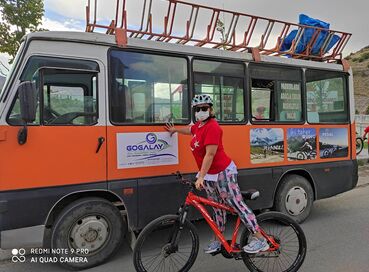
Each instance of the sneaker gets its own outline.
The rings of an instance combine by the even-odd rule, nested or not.
[[[216,241],[212,241],[204,250],[205,253],[209,254],[217,252],[221,250],[221,243],[219,241],[215,240]]]
[[[242,248],[247,253],[257,253],[261,251],[265,251],[269,249],[269,246],[267,241],[264,237],[260,239],[255,237],[251,240],[251,242]]]

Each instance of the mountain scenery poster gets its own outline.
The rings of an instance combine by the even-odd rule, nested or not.
[[[252,163],[266,163],[279,162],[284,160],[284,136],[283,129],[279,128],[257,128],[250,130],[250,146],[251,150],[250,154]]]
[[[320,157],[324,159],[329,158],[348,157],[348,132],[347,128],[321,128],[320,131],[319,141],[320,149]]]
[[[311,160],[316,158],[316,146],[317,148],[316,140],[317,142],[316,135],[316,128],[289,128],[287,131],[288,158],[289,161],[300,160]]]

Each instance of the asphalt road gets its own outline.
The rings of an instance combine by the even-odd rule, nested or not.
[[[315,202],[313,212],[306,222],[302,226],[306,235],[308,243],[308,251],[304,264],[299,271],[339,271],[369,272],[369,184],[364,184],[351,191],[332,198]],[[200,253],[191,271],[199,272],[248,271],[242,261],[228,260],[219,255],[214,257],[204,254],[201,249],[206,245],[210,237],[210,231],[204,222],[198,222],[195,226],[199,229],[200,237]],[[117,255],[106,264],[84,271],[91,272],[105,271],[108,272],[133,272],[132,253],[127,243],[125,243]],[[0,263],[0,272],[34,272],[45,271],[56,272],[67,271],[54,264],[49,264],[31,263],[28,256],[24,264],[7,262]]]

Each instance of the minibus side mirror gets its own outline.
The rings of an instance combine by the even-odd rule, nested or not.
[[[30,81],[25,81],[20,84],[18,88],[18,93],[20,104],[20,108],[21,118],[24,122],[24,126],[18,131],[18,143],[21,145],[25,144],[27,140],[27,124],[34,122],[36,118],[37,102],[37,92],[36,85]]]
[[[20,111],[22,120],[27,124],[28,123],[32,123],[34,122],[36,118],[37,102],[37,94],[36,85],[30,81],[25,81],[20,84],[18,88],[18,93],[20,104]]]

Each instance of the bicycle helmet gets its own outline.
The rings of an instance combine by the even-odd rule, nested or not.
[[[198,94],[193,97],[191,105],[194,107],[200,104],[210,104],[208,105],[213,106],[213,101],[211,97],[209,95],[205,94]]]

